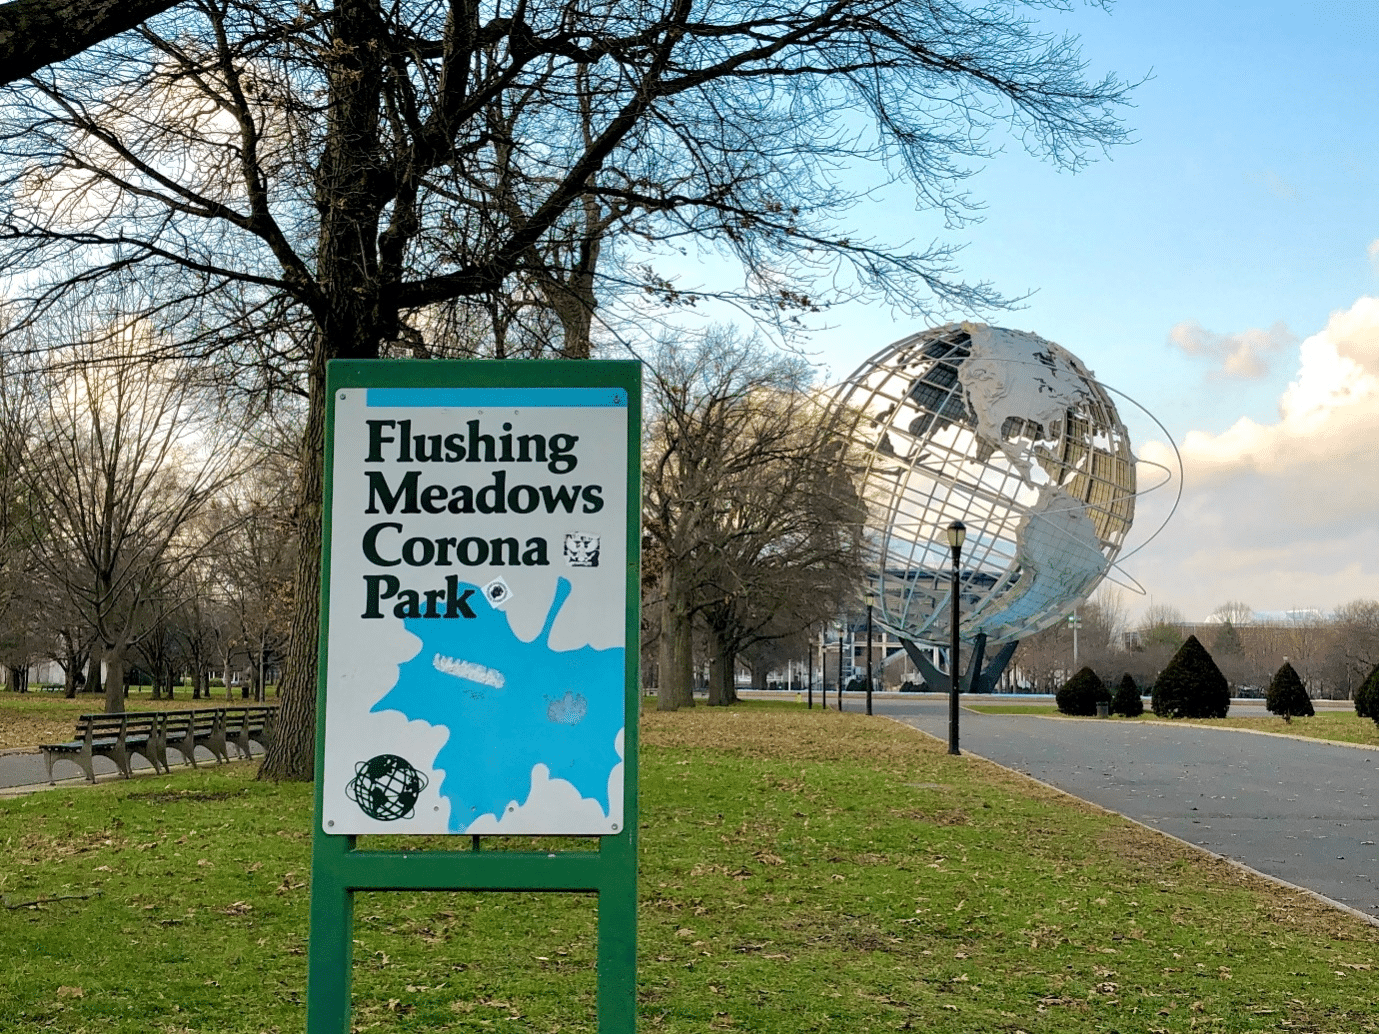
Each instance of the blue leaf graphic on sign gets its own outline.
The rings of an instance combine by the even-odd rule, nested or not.
[[[566,651],[550,649],[549,638],[554,622],[571,593],[570,581],[561,577],[541,632],[529,643],[515,636],[504,611],[479,606],[474,619],[408,619],[404,627],[423,641],[419,654],[399,667],[397,682],[371,710],[392,710],[450,731],[432,766],[445,772],[438,792],[450,802],[450,829],[461,832],[483,814],[502,815],[510,802],[526,803],[533,766],[544,763],[553,779],[566,779],[586,798],[597,800],[606,814],[609,810],[608,778],[620,759],[613,745],[624,726],[624,648],[598,650],[588,646]]]

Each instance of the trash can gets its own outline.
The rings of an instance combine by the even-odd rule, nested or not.
[[[1104,718],[1109,716],[1109,702],[1103,701],[1098,701],[1096,706],[1097,708],[1097,717]]]

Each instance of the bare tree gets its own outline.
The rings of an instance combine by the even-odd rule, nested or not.
[[[268,448],[259,453],[262,461],[242,478],[217,515],[230,526],[219,547],[217,570],[218,593],[234,616],[236,628],[235,642],[248,656],[250,677],[244,688],[261,701],[266,697],[263,674],[275,663],[287,643],[291,617],[292,581],[297,566],[296,545],[290,511],[295,468],[282,453]]]
[[[12,301],[20,326],[40,320],[56,300],[112,275],[134,275],[151,292],[142,313],[183,353],[231,357],[256,347],[310,398],[296,507],[301,559],[280,729],[263,769],[272,778],[311,778],[313,750],[325,366],[329,359],[443,354],[449,343],[426,336],[434,313],[462,301],[540,297],[587,307],[608,237],[637,241],[647,255],[690,239],[739,261],[742,285],[724,294],[770,319],[819,306],[829,294],[881,296],[910,310],[999,303],[996,292],[958,278],[949,241],[912,250],[858,238],[841,219],[858,194],[843,187],[842,166],[884,169],[911,185],[921,204],[959,226],[977,211],[962,184],[970,164],[999,150],[1004,126],[1032,151],[1068,168],[1124,135],[1116,114],[1127,88],[1118,80],[1087,81],[1074,40],[1041,32],[1017,11],[922,0],[874,0],[698,7],[684,0],[589,7],[562,0],[481,6],[456,0],[385,6],[374,0],[339,0],[329,12],[290,0],[198,0],[16,87],[0,135],[0,177],[9,196],[0,224],[4,263],[34,289]],[[667,304],[695,299],[644,260],[618,267],[624,286]],[[575,339],[560,354],[584,354]]]
[[[1249,604],[1238,600],[1228,600],[1213,610],[1210,617],[1224,622],[1228,621],[1237,626],[1252,623],[1255,619],[1253,608]]]
[[[201,409],[178,370],[107,353],[48,373],[42,428],[22,477],[45,526],[43,535],[35,537],[31,556],[44,575],[58,585],[95,635],[91,669],[106,664],[105,702],[107,711],[123,710],[123,675],[129,650],[162,619],[178,598],[178,579],[208,546],[195,520],[233,475],[224,438],[229,422]]]
[[[864,571],[862,528],[865,510],[856,486],[857,462],[827,422],[822,404],[810,391],[809,369],[800,362],[720,328],[695,343],[667,343],[650,367],[650,420],[644,457],[645,531],[654,542],[661,571],[663,661],[658,706],[667,710],[690,703],[690,642],[693,623],[699,618],[709,633],[711,659],[710,704],[735,700],[733,676],[737,655],[754,643],[794,636],[837,610],[843,598],[854,595]]]
[[[1379,601],[1372,599],[1357,599],[1342,605],[1330,616],[1327,650],[1332,659],[1330,665],[1332,683],[1346,699],[1353,699],[1354,693],[1379,662]]]

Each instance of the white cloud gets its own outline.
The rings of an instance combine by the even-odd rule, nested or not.
[[[1374,239],[1376,240],[1371,241],[1367,247],[1367,254],[1377,271],[1379,271],[1379,238]]]
[[[1179,322],[1170,331],[1170,343],[1191,357],[1208,359],[1220,364],[1220,369],[1213,371],[1215,376],[1242,378],[1259,378],[1268,373],[1270,356],[1297,342],[1296,336],[1282,323],[1277,322],[1267,330],[1252,328],[1236,334],[1226,335],[1207,330],[1194,320]]]
[[[1270,424],[1242,418],[1220,435],[1191,430],[1183,439],[1184,493],[1182,505],[1163,535],[1129,562],[1130,573],[1139,575],[1156,601],[1173,602],[1191,617],[1201,617],[1225,599],[1242,599],[1261,611],[1313,605],[1325,610],[1361,596],[1379,597],[1379,366],[1379,298],[1362,298],[1346,311],[1334,313],[1325,329],[1301,343],[1297,373],[1279,400],[1279,420]],[[1172,465],[1170,451],[1163,443],[1148,442],[1140,450],[1144,460]],[[1162,496],[1145,499],[1144,518],[1150,519],[1165,506]]]

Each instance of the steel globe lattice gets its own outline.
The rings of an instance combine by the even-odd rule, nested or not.
[[[960,565],[960,637],[970,639],[983,632],[993,645],[1022,638],[1055,623],[1091,594],[1121,551],[1134,518],[1136,483],[1129,436],[1107,391],[1072,353],[1033,334],[965,322],[931,329],[899,341],[873,356],[837,390],[834,417],[865,455],[864,495],[878,560],[873,589],[881,623],[906,639],[939,647],[950,637],[951,555],[945,532],[951,521],[961,520],[968,528]]]

